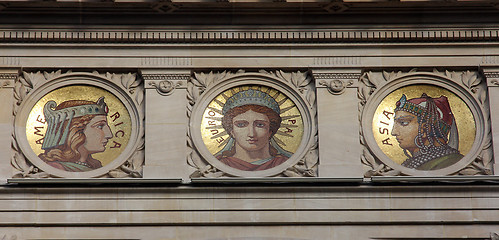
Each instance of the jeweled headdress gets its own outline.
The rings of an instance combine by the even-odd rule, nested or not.
[[[255,105],[264,106],[271,109],[278,114],[280,114],[280,109],[279,105],[273,97],[266,93],[258,90],[252,89],[242,91],[235,94],[228,99],[224,105],[222,110],[222,114],[226,114],[230,109],[246,105]]]
[[[49,149],[58,146],[63,145],[66,141],[68,136],[70,124],[73,118],[81,117],[87,115],[107,115],[108,111],[108,107],[104,101],[104,97],[100,97],[95,104],[89,104],[71,107],[55,110],[57,103],[54,101],[49,101],[45,104],[43,112],[46,121],[48,126],[42,145],[42,149]],[[66,120],[69,120],[64,129],[62,129]]]
[[[426,130],[429,137],[443,138],[447,141],[449,146],[456,148],[458,147],[458,140],[457,127],[447,97],[443,96],[436,98],[432,98],[424,93],[420,98],[407,99],[404,93],[399,101],[397,101],[395,111],[405,111],[417,116],[419,124],[426,123]],[[415,142],[419,145],[422,145],[422,143]],[[424,130],[421,128],[420,132]],[[450,138],[447,138],[448,134]]]

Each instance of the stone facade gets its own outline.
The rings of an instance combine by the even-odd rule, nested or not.
[[[244,2],[236,1],[199,1],[73,2],[69,1],[35,2],[0,1],[0,97],[3,101],[0,117],[0,238],[5,239],[420,239],[499,239],[497,156],[499,147],[499,60],[499,29],[495,25],[498,5],[492,1],[303,1]],[[49,133],[40,133],[47,119],[31,115],[35,106],[42,106],[51,92],[73,86],[104,91],[109,109],[106,122],[112,134],[103,142],[106,150],[124,147],[114,155],[104,155],[101,166],[80,172],[58,169],[42,158],[40,153],[51,148],[40,146]],[[409,101],[432,91],[445,95],[451,103],[452,121],[459,131],[459,157],[454,163],[430,171],[402,165],[404,158],[412,158],[395,132],[396,104],[387,100],[393,92],[400,106],[402,92]],[[222,109],[234,95],[236,101],[263,104],[278,112],[280,124],[266,146],[275,150],[272,161],[279,158],[283,162],[262,170],[250,171],[222,163],[226,150],[239,144],[233,132],[222,126],[226,111]],[[452,145],[449,136],[423,130],[420,123],[418,136],[439,135],[435,146]],[[406,154],[401,161],[395,159],[383,145],[393,146]],[[78,99],[82,94],[69,91],[71,96],[58,95],[60,99]],[[249,99],[247,89],[258,92],[260,99]],[[119,111],[113,109],[111,96],[121,103]],[[403,89],[417,92],[413,97]],[[72,121],[68,114],[61,122]],[[372,121],[378,115],[387,119]],[[41,125],[29,125],[37,119]],[[130,123],[121,125],[126,116]],[[426,140],[417,147],[430,144]]]

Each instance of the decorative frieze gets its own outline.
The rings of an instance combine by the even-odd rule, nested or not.
[[[18,74],[12,73],[0,73],[0,80],[13,80],[17,78]]]
[[[20,64],[20,58],[18,57],[1,57],[0,60],[0,65],[11,66],[19,66]]]
[[[152,30],[135,30],[131,29],[126,31],[114,30],[103,31],[87,30],[4,30],[0,31],[0,43],[17,43],[21,42],[30,43],[145,43],[237,43],[243,42],[260,43],[288,43],[292,42],[301,43],[333,43],[364,42],[375,43],[398,42],[430,42],[469,41],[488,41],[499,37],[499,29],[493,28],[481,29],[458,28],[452,29],[380,30],[323,30],[293,29],[253,30],[241,29],[237,31],[229,30],[208,30],[192,31],[192,29],[166,31]],[[164,61],[160,59],[148,59],[143,59],[144,64]],[[319,63],[325,60],[319,59]],[[333,58],[333,62],[338,60]]]
[[[361,63],[361,58],[359,57],[316,57],[318,58],[314,58],[314,66],[351,66],[360,65]]]
[[[489,79],[490,78],[499,78],[499,72],[486,72],[484,73],[485,77]]]
[[[146,81],[165,80],[181,80],[186,81],[190,79],[191,75],[189,74],[142,74],[143,79]]]
[[[357,73],[313,73],[314,78],[318,80],[327,79],[343,79],[343,80],[347,79],[358,80],[361,75]]]
[[[482,60],[481,64],[484,65],[489,65],[498,64],[499,62],[499,57],[497,56],[485,56],[481,58],[483,59]]]
[[[141,58],[141,65],[144,66],[190,66],[191,64],[191,58],[187,58],[167,57],[147,57],[145,58]]]

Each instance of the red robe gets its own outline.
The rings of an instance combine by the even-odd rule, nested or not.
[[[234,168],[245,171],[259,171],[269,169],[277,166],[289,159],[285,156],[281,155],[276,155],[278,156],[275,156],[269,161],[261,165],[255,165],[237,158],[233,157],[223,157],[221,156],[217,157],[221,162],[233,168]]]

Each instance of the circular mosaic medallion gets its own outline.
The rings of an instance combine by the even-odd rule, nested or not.
[[[54,90],[47,94],[34,105],[26,121],[26,135],[32,150],[47,164],[61,170],[72,172],[90,171],[105,166],[116,159],[123,151],[127,145],[130,138],[131,126],[131,121],[129,113],[121,101],[115,96],[104,89],[92,86],[78,85],[73,85]]]
[[[207,104],[198,105],[200,112],[198,121],[200,126],[194,135],[199,136],[201,141],[197,141],[198,149],[208,162],[217,168],[232,175],[241,176],[267,176],[281,172],[299,160],[303,155],[303,150],[309,141],[303,136],[309,136],[310,130],[307,126],[309,120],[305,117],[301,105],[296,103],[296,98],[285,89],[281,89],[276,86],[251,84],[235,85],[213,91],[207,98]]]
[[[484,127],[481,109],[474,99],[465,91],[459,87],[449,83],[445,80],[430,76],[410,76],[388,84],[374,93],[363,114],[363,126],[370,126],[363,128],[364,135],[371,150],[382,162],[394,169],[408,175],[445,175],[453,173],[467,166],[478,154],[483,139]]]
[[[69,75],[53,81],[46,85],[36,90],[22,103],[20,112],[16,118],[16,135],[20,146],[24,153],[35,166],[52,175],[60,177],[93,177],[103,175],[122,164],[133,152],[136,146],[140,124],[137,120],[137,112],[124,93],[112,85],[93,76],[81,75]]]
[[[419,170],[435,170],[447,167],[461,160],[464,155],[468,154],[474,142],[476,130],[474,117],[471,111],[464,101],[451,92],[443,88],[430,85],[411,85],[396,90],[385,97],[376,109],[373,120],[373,132],[376,142],[380,148],[392,161],[406,167]]]

